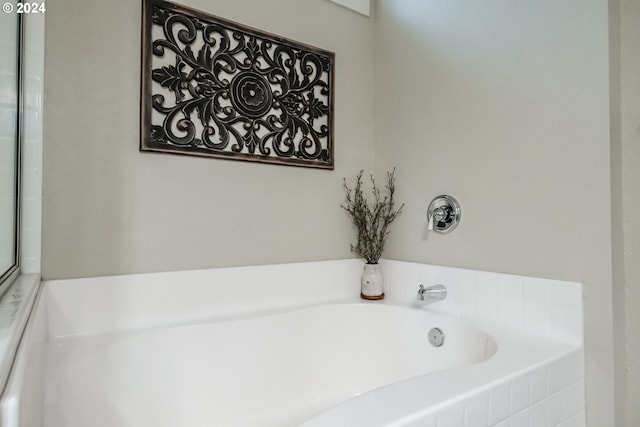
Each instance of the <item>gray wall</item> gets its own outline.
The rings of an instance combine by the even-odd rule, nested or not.
[[[336,52],[335,123],[336,170],[329,171],[139,152],[139,101],[141,2],[128,0],[100,1],[59,0],[46,13],[46,82],[42,277],[47,279],[341,258],[350,257],[349,244],[353,233],[347,217],[339,207],[343,197],[341,179],[355,175],[360,168],[373,169],[372,44],[373,21],[331,2],[316,0],[225,1],[191,0],[182,3],[271,32]]]
[[[612,29],[612,120],[612,176],[615,181],[614,190],[614,269],[616,352],[616,413],[619,426],[640,426],[640,407],[636,398],[640,395],[640,336],[636,328],[640,323],[640,250],[640,165],[640,72],[640,29],[638,25],[640,18],[640,3],[635,0],[620,0],[611,3]]]
[[[599,0],[482,1],[446,0],[379,0],[376,11],[376,123],[385,123],[376,132],[376,172],[398,166],[398,196],[408,207],[395,225],[385,257],[391,258],[583,282],[584,286],[587,365],[587,410],[590,427],[614,427],[612,327],[611,209],[609,134],[608,16],[607,3]],[[426,234],[426,209],[431,199],[441,193],[453,194],[462,203],[462,224],[450,235]]]
[[[622,147],[623,193],[624,253],[625,277],[625,304],[624,308],[626,329],[625,346],[626,363],[624,369],[626,381],[625,388],[626,413],[622,425],[629,426],[640,425],[640,406],[637,401],[640,394],[640,335],[637,328],[640,323],[640,155],[640,26],[640,2],[633,0],[621,0],[621,26],[622,54],[621,69],[622,97],[621,106],[622,118],[621,135]]]

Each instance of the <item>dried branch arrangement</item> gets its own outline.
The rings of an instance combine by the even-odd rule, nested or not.
[[[343,185],[346,195],[346,202],[340,206],[348,213],[357,230],[357,243],[351,246],[351,251],[360,257],[364,258],[368,264],[376,264],[381,257],[386,239],[390,233],[389,226],[402,211],[404,203],[396,210],[394,201],[395,183],[395,167],[391,172],[387,171],[386,194],[382,196],[382,190],[376,184],[372,174],[371,177],[373,201],[369,202],[363,193],[362,170],[356,175],[356,182],[353,190],[348,187],[346,179],[343,179]]]

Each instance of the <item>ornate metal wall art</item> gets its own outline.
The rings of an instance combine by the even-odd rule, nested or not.
[[[320,168],[333,169],[333,100],[334,54],[176,4],[158,0],[143,0],[141,132],[141,150],[166,152]]]

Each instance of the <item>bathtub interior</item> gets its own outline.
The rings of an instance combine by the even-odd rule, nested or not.
[[[57,339],[52,344],[49,357],[45,407],[46,426],[90,425],[94,426],[133,425],[171,426],[204,424],[230,426],[296,426],[317,413],[345,400],[390,383],[440,370],[456,368],[485,361],[494,353],[495,345],[490,337],[460,320],[392,305],[343,302],[339,304],[327,304],[234,320],[227,320],[168,328]],[[448,332],[447,344],[439,348],[431,346],[426,338],[429,329],[436,326]],[[95,413],[105,414],[97,421],[92,419]]]
[[[458,368],[432,373],[451,366],[429,367],[415,360],[385,360],[399,338],[381,310],[378,325],[365,324],[350,330],[342,314],[349,312],[353,316],[363,304],[350,304],[358,289],[361,264],[356,259],[313,263],[61,281],[45,283],[2,400],[14,404],[2,407],[3,419],[15,420],[2,426],[51,427],[66,425],[202,425],[202,416],[194,408],[210,411],[224,407],[230,425],[288,425],[323,426],[428,425],[442,417],[463,416],[472,409],[482,408],[489,424],[545,412],[545,426],[573,420],[580,426],[584,418],[584,364],[581,354],[581,313],[581,295],[577,284],[384,260],[387,299],[382,304],[364,304],[369,308],[381,306],[421,312],[435,312],[457,324],[469,324],[469,320],[497,341],[498,350],[492,358],[487,334],[475,334],[483,353],[457,362]],[[414,306],[416,283],[445,283],[451,292],[447,300],[427,308]],[[293,348],[284,333],[306,323],[296,316],[310,316],[318,305],[344,308],[332,314],[333,324],[309,326],[299,331]],[[318,368],[320,353],[330,358],[346,354],[354,358],[331,365],[362,368],[326,375]],[[545,376],[545,396],[530,394],[525,398],[512,397],[522,377],[531,385]],[[276,380],[255,369],[256,360],[285,370]],[[362,341],[368,333],[385,337],[382,347],[365,349]],[[270,287],[264,298],[243,291],[258,281]],[[407,320],[400,328],[425,340],[424,330],[415,331],[416,322]],[[248,341],[238,340],[239,330],[222,332],[222,325],[253,331]],[[131,423],[134,406],[148,404],[145,417]],[[215,338],[202,344],[201,330],[220,328]],[[70,407],[87,408],[84,413],[76,413],[78,424],[68,424]],[[279,319],[280,326],[260,330],[264,317]],[[268,351],[281,345],[294,349],[284,358]],[[489,406],[507,396],[506,411],[499,412]],[[564,300],[550,301],[550,293],[562,285]],[[329,334],[321,338],[320,330],[340,330],[344,340],[336,343],[337,335]],[[522,340],[506,360],[505,343]],[[164,356],[176,351],[190,363],[179,363]],[[310,376],[290,376],[294,365]],[[125,375],[128,368],[142,372],[138,378]],[[452,358],[469,356],[461,347]],[[375,370],[389,376],[373,381]],[[132,406],[119,409],[118,397]],[[518,292],[501,292],[506,283]],[[535,290],[537,297],[530,301],[523,298]],[[342,382],[344,392],[335,392],[337,382]],[[102,363],[111,356],[117,363],[110,365]],[[487,294],[496,300],[485,306]],[[222,380],[215,383],[206,380],[217,376]],[[227,353],[215,350],[223,346],[229,347]],[[167,421],[168,414],[183,414]],[[190,393],[200,387],[208,392]],[[205,369],[189,372],[196,365]],[[512,403],[527,400],[527,406]],[[162,397],[168,383],[172,388]],[[82,380],[70,384],[70,377]],[[419,347],[409,353],[420,354]],[[190,413],[195,417],[184,423]],[[562,381],[555,380],[559,371]]]

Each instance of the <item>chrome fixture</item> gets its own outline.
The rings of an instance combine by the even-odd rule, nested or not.
[[[461,209],[459,204],[454,197],[447,195],[440,195],[433,200],[429,205],[427,214],[428,224],[427,229],[431,231],[435,231],[442,234],[446,234],[452,232],[457,226],[461,219]]]
[[[431,345],[435,347],[440,347],[444,344],[445,336],[441,329],[440,329],[436,327],[431,329],[428,334],[428,339]]]
[[[421,284],[418,291],[417,296],[417,300],[422,301],[429,301],[433,302],[442,300],[446,298],[447,294],[447,290],[445,286],[441,284],[434,285],[426,288]]]

